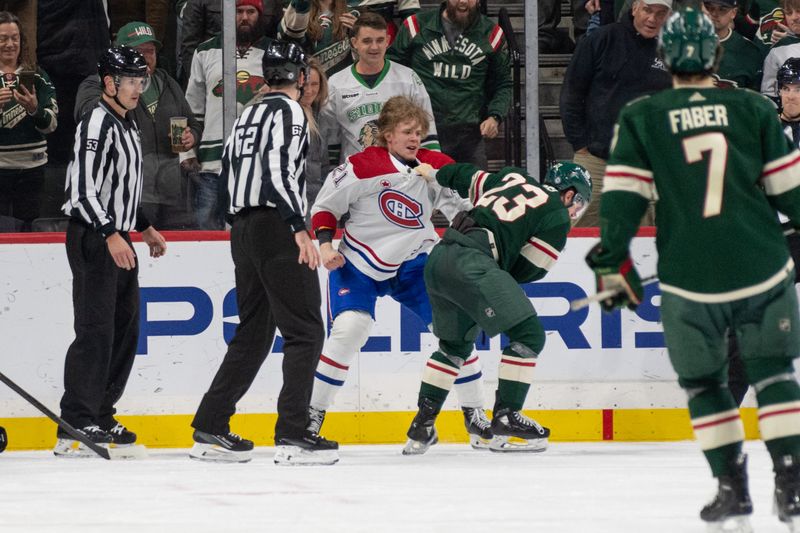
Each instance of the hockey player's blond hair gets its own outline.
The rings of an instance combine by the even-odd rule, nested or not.
[[[405,96],[396,96],[389,99],[383,106],[377,122],[378,128],[378,146],[387,147],[386,134],[394,130],[400,123],[414,120],[422,128],[422,137],[426,136],[429,130],[430,124],[430,118],[424,109]]]

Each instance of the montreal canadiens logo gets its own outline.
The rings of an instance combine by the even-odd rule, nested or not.
[[[420,229],[424,228],[421,218],[423,211],[421,204],[408,196],[392,189],[388,189],[380,193],[378,197],[379,207],[381,212],[387,220],[398,226],[409,229]]]

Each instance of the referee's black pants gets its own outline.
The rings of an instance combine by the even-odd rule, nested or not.
[[[73,278],[73,303],[75,339],[67,351],[64,374],[65,391],[60,403],[62,418],[73,426],[80,428],[95,424],[110,430],[114,425],[115,404],[123,393],[135,358],[139,328],[139,300],[138,265],[131,271],[117,267],[108,251],[105,239],[99,232],[74,219],[69,224],[66,235],[66,251]],[[128,233],[120,233],[122,237],[130,244]]]
[[[231,248],[235,271],[239,324],[222,363],[199,407],[192,424],[194,428],[211,434],[223,434],[229,432],[229,420],[234,413],[236,404],[248,390],[270,351],[277,326],[283,337],[283,385],[278,398],[275,438],[300,437],[306,426],[314,373],[324,341],[324,328],[320,311],[321,297],[317,273],[298,261],[299,252],[293,234],[276,209],[258,207],[236,215],[231,232]]]

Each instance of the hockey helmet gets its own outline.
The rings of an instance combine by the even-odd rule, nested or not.
[[[308,68],[306,56],[301,47],[293,43],[284,41],[274,40],[267,48],[264,53],[262,61],[262,67],[264,78],[268,85],[280,84],[282,82],[297,82],[301,71],[308,75]]]
[[[101,56],[97,65],[99,75],[102,80],[105,76],[111,76],[115,78],[124,77],[142,78],[147,77],[147,64],[141,53],[134,49],[126,46],[108,48]]]
[[[779,69],[776,76],[778,89],[780,90],[783,85],[795,83],[796,84],[800,83],[800,58],[794,57],[786,60]]]
[[[699,73],[710,72],[714,66],[717,55],[719,40],[712,22],[705,14],[694,8],[688,7],[671,15],[662,29],[659,40],[659,45],[663,59],[668,69],[673,73]]]
[[[572,162],[566,161],[559,161],[552,165],[548,170],[544,178],[543,183],[551,186],[561,192],[573,189],[575,193],[571,204],[567,206],[569,210],[571,219],[577,220],[583,215],[588,206],[591,201],[592,193],[592,183],[590,173],[582,166]]]

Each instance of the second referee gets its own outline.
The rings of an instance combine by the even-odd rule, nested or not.
[[[319,281],[315,270],[319,264],[319,254],[305,227],[306,200],[303,173],[307,148],[307,120],[298,101],[307,77],[305,56],[299,46],[275,40],[264,53],[262,67],[270,90],[260,103],[247,108],[236,121],[223,153],[221,180],[228,185],[228,213],[232,216],[231,249],[235,270],[239,324],[222,363],[192,422],[195,443],[190,453],[191,458],[208,461],[245,462],[250,460],[253,442],[231,432],[229,422],[238,402],[248,390],[270,351],[277,325],[284,339],[283,382],[277,405],[278,418],[275,428],[276,464],[332,464],[338,461],[338,444],[307,430],[309,404],[314,372],[324,340]]]

